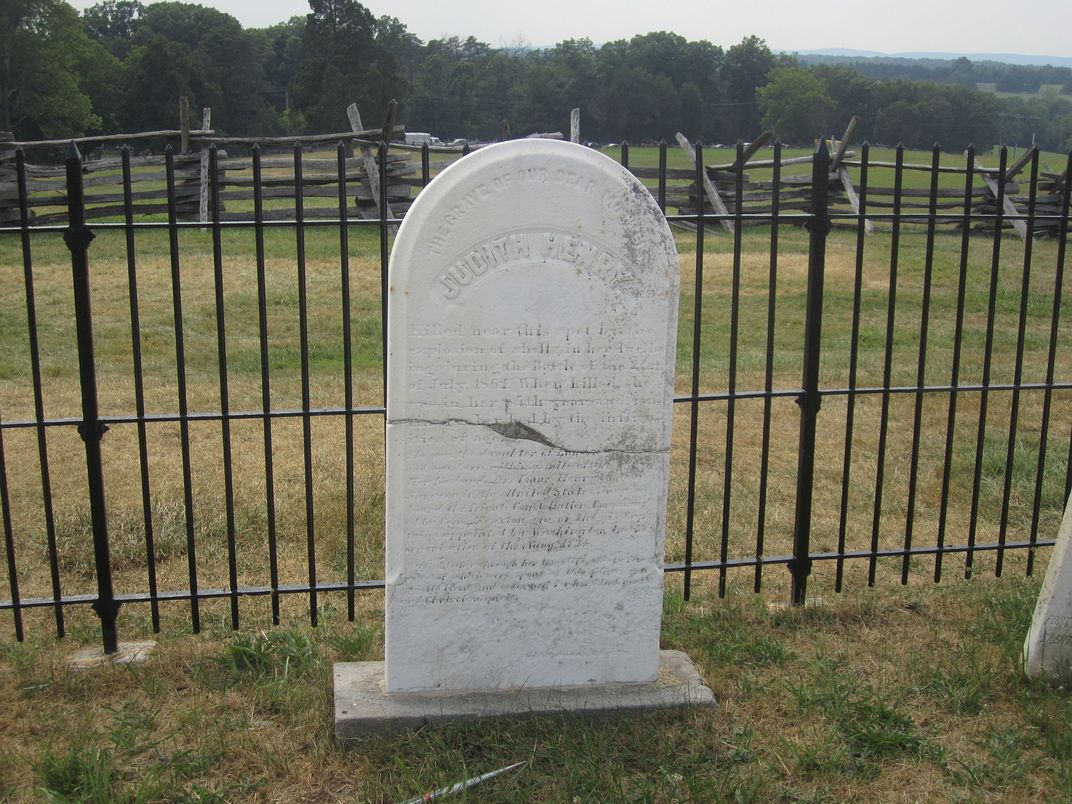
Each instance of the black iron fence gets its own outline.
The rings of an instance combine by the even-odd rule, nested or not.
[[[394,226],[382,183],[378,220],[352,220],[345,146],[337,147],[337,216],[309,219],[303,207],[301,147],[294,150],[292,216],[267,215],[260,153],[254,148],[249,209],[224,221],[216,190],[208,223],[178,220],[174,157],[165,158],[165,218],[135,215],[129,152],[122,157],[123,215],[87,226],[80,157],[73,145],[66,164],[66,224],[32,224],[24,161],[17,155],[20,223],[0,229],[0,340],[0,498],[10,611],[19,640],[29,616],[51,618],[60,636],[70,609],[91,606],[101,620],[105,651],[116,650],[119,606],[141,625],[144,604],[154,631],[185,608],[196,631],[206,604],[237,629],[244,604],[280,621],[285,600],[303,600],[314,625],[328,596],[343,595],[349,619],[357,617],[362,593],[381,588],[388,255]],[[840,592],[845,583],[944,577],[947,556],[961,557],[964,577],[985,566],[999,576],[1011,561],[1030,575],[1038,548],[1049,546],[1072,483],[1072,364],[1065,272],[1071,154],[1054,205],[1036,208],[1040,153],[1030,154],[1031,194],[1013,216],[1004,203],[1008,155],[1002,149],[993,211],[978,211],[979,171],[970,150],[956,174],[962,201],[951,206],[936,147],[920,213],[920,187],[908,187],[902,149],[892,167],[893,205],[868,206],[869,148],[863,147],[855,178],[858,211],[831,206],[827,190],[839,180],[824,144],[811,159],[810,193],[782,209],[781,146],[774,146],[769,210],[745,214],[743,170],[737,173],[730,214],[715,214],[704,202],[704,150],[697,144],[693,185],[700,196],[694,213],[666,216],[680,231],[683,281],[666,571],[681,578],[685,599],[706,582],[722,596],[733,582],[761,591],[765,567],[787,566],[791,601],[804,603],[810,579]],[[665,210],[668,174],[666,144],[648,152],[623,146],[620,159],[642,175]],[[1014,222],[1051,237],[1006,235]],[[387,175],[387,148],[380,144],[379,175]],[[213,147],[207,168],[214,177],[221,169]]]

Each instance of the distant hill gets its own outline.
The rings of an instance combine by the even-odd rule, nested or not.
[[[795,57],[804,65],[846,67],[867,77],[878,80],[902,80],[930,82],[1014,95],[1031,96],[1045,91],[1048,95],[1055,92],[1072,101],[1072,58],[1031,56],[1016,54],[979,54],[919,53],[882,54],[871,51],[844,49],[798,52]]]
[[[970,53],[918,52],[890,53],[842,48],[829,48],[816,50],[796,51],[797,56],[805,63],[834,63],[845,60],[849,61],[862,59],[903,60],[922,62],[950,62],[963,57],[975,62],[992,62],[1023,66],[1037,66],[1072,67],[1072,57],[1060,56],[1041,56],[1021,54]]]

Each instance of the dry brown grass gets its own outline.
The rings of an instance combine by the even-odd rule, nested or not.
[[[725,600],[701,588],[687,605],[671,582],[664,616],[663,645],[689,651],[718,697],[716,711],[667,713],[588,724],[572,720],[485,721],[337,745],[331,737],[330,668],[333,661],[382,657],[379,595],[362,598],[362,623],[355,627],[329,615],[315,631],[303,625],[229,636],[224,611],[207,618],[203,636],[190,635],[179,617],[168,617],[157,650],[146,665],[71,676],[65,672],[71,641],[54,641],[38,628],[27,642],[0,644],[0,704],[6,714],[0,734],[0,791],[14,801],[67,794],[72,800],[392,801],[519,761],[526,767],[475,791],[477,800],[825,801],[1060,800],[1072,793],[1067,724],[1071,711],[1067,691],[1024,680],[1018,666],[1019,650],[1038,584],[994,579],[875,592],[861,588],[804,610],[771,610],[742,583],[732,581]],[[74,623],[75,638],[92,640],[92,621]],[[238,662],[251,651],[260,663]],[[286,613],[300,622],[301,608]]]
[[[283,596],[281,628],[272,629],[268,597],[241,599],[243,632],[232,636],[227,599],[202,602],[203,635],[190,635],[188,602],[162,603],[160,647],[148,666],[69,677],[65,660],[74,646],[99,641],[97,618],[86,605],[66,608],[68,641],[56,642],[51,608],[25,611],[27,643],[15,644],[9,629],[0,641],[0,794],[19,800],[61,795],[84,800],[392,800],[524,759],[527,768],[488,787],[488,797],[505,800],[1042,800],[1072,796],[1067,694],[1020,679],[1016,658],[1037,586],[1022,579],[1026,555],[1008,554],[1004,581],[993,582],[994,553],[977,554],[974,582],[932,585],[934,557],[913,557],[907,587],[900,587],[901,558],[877,561],[878,594],[867,590],[867,561],[846,563],[844,596],[833,595],[835,562],[817,562],[808,592],[827,606],[772,613],[764,603],[787,597],[789,575],[782,566],[764,568],[764,596],[754,596],[752,568],[729,571],[726,599],[718,600],[718,573],[696,573],[691,604],[681,602],[681,574],[668,575],[664,645],[689,651],[721,701],[716,714],[669,714],[599,725],[547,722],[462,726],[364,742],[353,752],[330,740],[330,663],[381,656],[382,592],[357,593],[357,626],[346,623],[343,595],[320,595],[318,630],[308,629],[308,596]],[[737,402],[729,512],[723,511],[727,404],[700,404],[693,558],[717,561],[726,516],[729,558],[756,554],[764,402]],[[46,416],[77,417],[79,401],[68,255],[57,234],[34,236],[33,261]],[[130,415],[135,405],[125,251],[119,234],[103,231],[91,248],[99,394],[105,415]],[[178,409],[169,253],[162,232],[138,234],[138,278],[147,411],[160,415]],[[341,285],[337,232],[307,232],[312,407],[343,405]],[[259,410],[261,401],[255,258],[250,233],[236,230],[223,237],[230,410]],[[95,592],[82,445],[72,426],[46,430],[63,595]],[[148,589],[136,427],[117,423],[103,441],[110,532],[117,590],[133,593]],[[220,410],[211,239],[188,230],[180,238],[189,409]],[[21,594],[28,598],[52,596],[36,431],[5,429],[4,446]],[[148,431],[151,513],[160,590],[186,589],[189,573],[179,424],[150,423]],[[348,571],[343,418],[315,417],[311,442],[316,570],[320,582],[343,581]],[[200,587],[227,587],[229,559],[221,425],[190,423],[194,531]],[[268,586],[268,534],[262,424],[253,419],[233,423],[235,560],[240,585]],[[267,235],[267,294],[273,408],[299,408],[301,381],[294,233],[280,228]],[[5,422],[34,418],[22,259],[16,238],[0,236],[0,409]],[[308,581],[301,419],[285,418],[272,425],[280,583]],[[378,246],[374,232],[354,229],[349,252],[356,405],[381,402]],[[383,561],[383,419],[367,415],[354,423],[355,568],[358,579],[381,577]],[[799,412],[791,397],[772,401],[763,555],[788,555],[794,527]],[[749,229],[742,256],[737,390],[760,390],[765,383],[769,250],[767,234]],[[700,392],[728,390],[733,243],[716,234],[706,241]],[[773,388],[800,386],[807,234],[783,228],[779,252]],[[847,386],[856,248],[853,234],[837,230],[828,241],[822,380],[825,387]],[[847,550],[868,550],[872,540],[882,396],[857,397],[845,532]],[[847,400],[829,395],[820,413],[814,486],[813,551],[837,551]],[[857,386],[882,385],[892,240],[881,231],[865,241]],[[890,400],[878,547],[897,550],[904,544],[915,396],[895,393]],[[891,373],[893,386],[915,385],[924,269],[922,232],[906,230],[901,243]],[[936,544],[949,395],[923,398],[914,544]],[[926,383],[949,383],[960,238],[943,234],[936,241]],[[993,392],[986,422],[976,536],[981,544],[998,539],[1011,408],[1009,392]],[[1041,393],[1021,395],[1007,532],[1009,541],[1028,538],[1041,426]],[[998,276],[992,383],[1013,380],[1024,261],[1022,243],[1006,237]],[[968,533],[980,394],[963,391],[955,430],[946,542],[964,543]],[[1028,299],[1023,380],[1044,379],[1057,248],[1036,242]],[[969,256],[961,383],[981,382],[992,243],[974,237]],[[1067,391],[1055,392],[1038,533],[1053,534],[1062,508],[1072,420]],[[675,409],[666,557],[683,560],[690,410]],[[691,384],[694,246],[683,234],[677,391],[685,395]],[[151,637],[147,605],[126,605],[118,623],[124,640]],[[1072,351],[1063,325],[1057,352],[1057,380],[1072,376]],[[261,669],[243,668],[235,657],[266,648]],[[964,556],[944,559],[946,581],[963,575]]]
[[[33,242],[34,276],[46,416],[78,416],[79,406],[68,257],[57,237],[40,236]],[[105,415],[130,415],[135,406],[125,250],[119,233],[103,233],[91,248],[99,390]],[[150,415],[178,409],[169,254],[163,232],[146,232],[137,237],[138,273],[146,405]],[[307,232],[311,406],[343,405],[341,282],[337,235],[329,229]],[[220,410],[211,238],[189,230],[180,236],[188,406],[194,413]],[[225,232],[223,253],[230,409],[258,410],[261,402],[256,273],[250,232]],[[93,593],[92,556],[81,444],[71,427],[53,427],[46,431],[63,594]],[[145,591],[147,579],[136,428],[126,424],[114,426],[103,442],[109,515],[118,590]],[[189,586],[180,433],[177,423],[150,423],[148,448],[159,587],[165,591]],[[21,591],[24,597],[51,597],[36,433],[20,428],[3,434]],[[296,410],[302,403],[294,233],[273,229],[267,239],[267,298],[273,408]],[[312,419],[313,500],[318,580],[345,580],[347,551],[344,422],[337,416]],[[226,588],[228,558],[221,425],[195,421],[189,425],[199,585]],[[269,585],[262,424],[253,419],[232,424],[236,554],[239,583]],[[377,248],[374,231],[353,231],[349,258],[356,404],[375,406],[382,401]],[[301,419],[285,418],[272,424],[280,583],[308,581]],[[764,402],[753,398],[736,403],[727,556],[756,555]],[[383,420],[358,416],[354,427],[356,577],[379,578],[382,572]],[[786,555],[792,550],[799,413],[791,397],[772,400],[763,554]],[[11,238],[3,240],[3,359],[0,363],[0,396],[5,421],[34,418],[20,253]],[[727,404],[700,404],[693,555],[700,562],[721,557]],[[765,232],[749,230],[744,234],[736,389],[762,390],[766,369],[769,240]],[[799,388],[807,265],[805,232],[781,230],[772,386]],[[723,236],[707,238],[699,387],[703,393],[727,391],[733,243]],[[819,420],[811,545],[820,553],[838,549],[847,403],[844,396],[825,397]],[[823,383],[827,387],[847,386],[856,238],[840,230],[829,238],[824,329]],[[872,536],[882,396],[857,397],[845,532],[847,550],[868,550]],[[897,550],[905,539],[914,395],[897,393],[890,398],[878,547]],[[864,244],[857,385],[882,385],[891,238],[879,232]],[[921,232],[906,231],[901,242],[892,369],[893,386],[916,383],[924,240]],[[914,526],[916,546],[936,543],[949,395],[924,397]],[[949,383],[959,238],[943,234],[936,242],[926,383]],[[1007,391],[991,395],[975,538],[985,544],[998,540],[1010,406]],[[959,394],[946,541],[963,544],[968,538],[979,394]],[[1028,538],[1041,413],[1041,393],[1025,391],[1021,400],[1007,539]],[[1024,254],[1019,242],[1005,238],[999,279],[992,382],[1012,382]],[[1024,380],[1044,379],[1055,254],[1053,243],[1036,243],[1027,319]],[[961,383],[980,382],[991,252],[987,241],[976,239],[971,245]],[[1039,533],[1051,533],[1060,514],[1072,411],[1063,392],[1055,393]],[[678,405],[675,414],[666,559],[678,563],[684,556],[689,426],[688,405]],[[694,256],[683,234],[681,319],[677,391],[686,395],[690,384]],[[812,587],[819,594],[832,586],[834,562],[818,562]],[[1072,358],[1063,331],[1058,351],[1057,378],[1072,374]],[[900,559],[882,559],[879,576],[898,578]],[[915,575],[930,577],[933,558],[913,558]],[[784,591],[787,573],[776,566],[763,574]],[[848,582],[858,583],[864,561],[846,566]],[[962,572],[963,556],[946,557],[946,572]],[[989,554],[976,557],[984,572],[994,559]],[[748,583],[753,569],[731,571]]]

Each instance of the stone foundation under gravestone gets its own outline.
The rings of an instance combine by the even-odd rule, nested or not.
[[[1046,677],[1067,682],[1072,680],[1072,496],[1067,504],[1024,646],[1024,668],[1029,677]]]
[[[388,694],[384,687],[384,662],[337,663],[334,668],[334,718],[336,738],[341,740],[390,733],[450,722],[468,721],[489,717],[546,717],[595,719],[683,707],[714,707],[714,696],[687,655],[679,651],[660,651],[660,665],[655,681],[645,684],[609,684],[593,686],[485,691],[437,692]]]
[[[674,241],[663,216],[647,190],[619,164],[589,149],[565,143],[530,141],[490,146],[448,168],[419,196],[398,232],[391,260],[388,316],[386,625],[382,699],[367,689],[373,709],[448,709],[465,700],[462,713],[500,714],[576,707],[583,712],[616,708],[612,701],[661,702],[659,639],[663,582],[662,569],[676,349],[679,268]],[[690,665],[672,699],[690,703],[703,697],[680,692],[703,685]],[[377,667],[350,668],[375,687]]]

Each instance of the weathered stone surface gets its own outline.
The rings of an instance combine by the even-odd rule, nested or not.
[[[400,731],[438,723],[487,717],[514,717],[533,716],[598,718],[682,706],[715,706],[715,699],[687,655],[678,651],[662,651],[655,681],[647,684],[614,684],[598,686],[458,692],[418,692],[403,694],[387,694],[384,683],[384,664],[380,662],[337,663],[334,669],[335,734],[339,740]]]
[[[1072,497],[1069,498],[1063,518],[1024,646],[1024,663],[1027,674],[1033,677],[1046,676],[1072,681]]]
[[[626,171],[607,157],[578,145],[550,141],[516,141],[482,149],[445,171],[419,196],[398,233],[391,259],[388,337],[386,687],[389,692],[429,690],[485,690],[651,682],[657,677],[679,272],[672,234],[650,194]]]
[[[82,649],[74,653],[68,661],[68,673],[73,675],[101,667],[115,665],[130,665],[143,663],[148,660],[156,645],[153,640],[143,642],[119,642],[116,654],[105,654],[102,647],[91,647]]]

